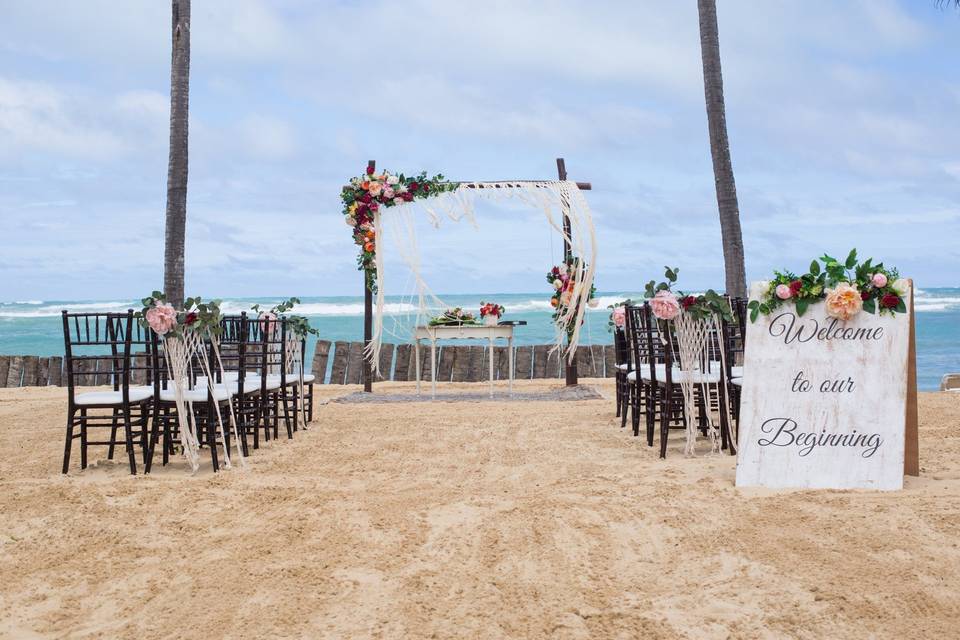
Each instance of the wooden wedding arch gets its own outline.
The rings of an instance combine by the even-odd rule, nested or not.
[[[363,270],[364,280],[364,353],[366,353],[373,336],[373,293],[367,285],[368,280],[366,270]],[[569,203],[564,200],[561,204],[563,220],[564,238],[564,260],[572,259],[572,249],[571,245],[572,231],[569,215]],[[373,363],[365,356],[362,374],[364,392],[372,392],[374,374]],[[567,386],[573,386],[578,384],[578,377],[576,363],[568,360],[565,365],[565,377]],[[478,188],[499,188],[501,184],[505,186],[512,184],[542,182],[534,180],[511,180],[498,182],[483,182]],[[564,158],[556,158],[558,177],[560,181],[568,180]],[[577,188],[583,191],[593,189],[590,182],[575,182]],[[375,160],[370,160],[367,165],[375,168],[376,164]]]

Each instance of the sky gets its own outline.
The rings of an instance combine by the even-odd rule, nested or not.
[[[339,188],[371,160],[392,171],[442,173],[450,179],[554,179],[556,157],[564,157],[570,178],[593,183],[588,195],[598,236],[597,285],[601,291],[638,291],[668,265],[679,267],[681,289],[723,288],[723,260],[705,113],[696,2],[506,1],[467,3],[442,1],[194,0],[191,32],[190,163],[186,257],[186,292],[205,296],[360,295],[363,277],[355,269],[356,248],[340,213]],[[960,17],[928,0],[717,0],[729,137],[743,225],[748,280],[762,279],[775,268],[802,270],[821,253],[844,254],[852,247],[898,268],[922,287],[960,286]],[[138,298],[161,286],[168,145],[171,5],[157,0],[3,0],[4,28],[0,33],[0,301]],[[545,291],[544,273],[560,258],[561,241],[537,212],[496,206],[478,211],[478,224],[417,228],[425,275],[435,291],[472,293]]]

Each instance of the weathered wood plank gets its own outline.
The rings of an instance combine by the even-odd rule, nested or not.
[[[349,343],[345,341],[336,341],[335,344],[333,364],[329,384],[344,384],[349,354]]]
[[[391,380],[391,369],[393,362],[393,358],[395,345],[391,343],[383,343],[381,346],[381,350],[379,356],[379,369],[380,373],[377,379],[384,380]]]
[[[474,382],[485,380],[488,375],[485,371],[486,363],[485,353],[486,351],[483,346],[468,346],[470,354],[470,363],[467,375],[467,381]]]
[[[448,346],[444,346],[441,351],[437,377],[438,381],[450,381],[451,379],[454,363],[454,347]]]
[[[421,344],[420,351],[420,372],[421,380],[429,381],[431,377],[430,360],[431,350],[429,344]],[[410,358],[408,363],[407,378],[410,381],[415,381],[417,378],[415,351],[411,350]]]
[[[616,370],[616,352],[615,345],[604,345],[604,377],[610,378],[615,376]]]
[[[6,386],[12,388],[20,386],[23,375],[23,371],[24,363],[23,356],[11,356],[8,371]]]
[[[39,363],[39,357],[28,355],[23,357],[23,378],[20,386],[37,386],[37,382]]]
[[[565,377],[565,359],[562,350],[557,350],[551,354],[549,354],[549,350],[553,349],[554,345],[548,345],[547,368],[547,378],[560,378]]]
[[[60,356],[54,356],[50,358],[49,371],[49,384],[53,386],[63,386],[63,376],[62,372],[63,366],[63,358]]]
[[[361,342],[350,342],[349,349],[346,379],[347,384],[360,384],[362,381],[363,369],[365,365],[365,361],[363,357],[363,352],[364,344]]]
[[[535,345],[533,348],[533,353],[532,376],[536,379],[541,379],[546,377],[547,354],[549,349],[548,345]]]
[[[408,380],[408,369],[411,357],[412,349],[412,345],[408,344],[399,344],[396,349],[396,359],[393,380],[398,381],[404,381]]]
[[[599,377],[597,372],[598,356],[597,352],[593,349],[593,345],[582,345],[577,349],[576,358],[578,376],[583,377]]]
[[[49,382],[49,376],[50,372],[49,368],[50,364],[50,357],[43,357],[39,359],[39,364],[37,378],[36,382],[37,386],[48,386]]]
[[[331,346],[331,342],[327,340],[318,340],[316,344],[311,364],[310,372],[315,376],[317,382],[324,383],[325,381]]]
[[[515,379],[519,380],[530,379],[532,374],[532,365],[533,349],[529,346],[521,346],[517,348],[515,364]]]
[[[0,356],[0,388],[5,388],[7,385],[7,377],[9,373],[10,364],[11,356]]]
[[[503,346],[497,346],[494,351],[495,355],[495,375],[498,380],[507,380],[509,376],[509,355],[508,351],[509,347]]]
[[[467,381],[469,374],[471,363],[471,353],[468,347],[461,345],[446,347],[453,351],[454,355],[451,380],[455,382],[462,382]]]

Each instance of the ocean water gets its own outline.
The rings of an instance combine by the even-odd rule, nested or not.
[[[0,302],[0,355],[62,355],[64,346],[60,312],[64,309],[71,311],[123,311],[129,308],[140,309],[139,301],[118,299],[101,301],[54,301],[31,300]],[[960,372],[960,288],[917,289],[915,301],[916,310],[918,383],[922,390],[936,390],[943,373]],[[553,342],[554,330],[550,318],[552,312],[547,294],[441,295],[446,304],[477,312],[481,301],[494,301],[506,306],[506,320],[524,320],[529,324],[517,328],[514,339],[517,344],[540,344]],[[302,303],[293,311],[308,317],[322,339],[354,341],[362,340],[363,299],[359,297],[301,297]],[[581,340],[586,344],[608,344],[613,341],[608,326],[609,305],[627,298],[642,299],[639,293],[600,293],[598,308],[588,311]],[[385,342],[407,342],[410,329],[415,322],[416,302],[410,298],[388,297],[384,322]],[[222,310],[227,313],[239,313],[258,303],[267,309],[282,298],[231,298],[223,300]],[[314,338],[308,345],[308,353],[312,353]]]

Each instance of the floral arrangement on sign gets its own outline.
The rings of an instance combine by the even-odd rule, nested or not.
[[[433,318],[429,322],[429,326],[447,326],[472,325],[477,324],[475,316],[459,307],[448,309],[441,314]]]
[[[760,299],[748,302],[751,323],[761,314],[767,315],[779,307],[790,302],[795,305],[797,315],[802,316],[813,302],[825,301],[826,314],[842,321],[849,320],[862,311],[893,314],[906,312],[904,298],[909,288],[907,281],[900,278],[896,268],[886,268],[883,263],[873,264],[873,258],[858,264],[856,249],[852,249],[845,261],[841,262],[828,255],[812,261],[807,273],[799,275],[789,271],[775,271],[773,279],[764,283],[764,289]]]
[[[580,269],[579,258],[570,258],[562,266],[554,266],[546,275],[547,282],[553,287],[554,291],[549,304],[555,309],[551,319],[556,323],[563,317],[567,309],[573,301],[572,296],[576,286],[576,277],[578,273],[586,271],[586,264]],[[591,285],[591,289],[587,298],[589,307],[594,308],[598,305],[595,299],[596,287]],[[568,335],[573,332],[573,319],[567,328]]]
[[[613,332],[615,328],[622,328],[625,326],[626,318],[626,307],[633,305],[633,300],[628,298],[620,302],[615,303],[606,307],[611,310],[608,320],[608,331]]]
[[[672,321],[679,315],[681,310],[698,320],[705,320],[713,315],[718,315],[728,322],[732,322],[732,314],[729,303],[726,298],[711,289],[699,295],[681,293],[673,293],[672,288],[677,280],[678,268],[665,267],[665,282],[656,283],[653,279],[645,285],[645,294],[650,303],[652,312],[660,321]]]
[[[252,305],[251,309],[257,313],[259,317],[268,323],[268,326],[281,315],[287,320],[287,327],[291,330],[293,334],[300,338],[305,338],[308,334],[317,335],[318,331],[310,325],[306,317],[298,315],[289,314],[285,313],[301,303],[300,298],[293,297],[276,305],[268,311],[262,311],[259,304]]]
[[[341,197],[346,224],[352,228],[354,241],[361,248],[357,261],[359,270],[364,270],[366,274],[366,285],[371,291],[375,291],[376,273],[375,261],[377,240],[374,225],[374,215],[383,207],[390,207],[438,195],[457,188],[459,183],[445,182],[441,173],[429,179],[425,171],[413,177],[386,171],[377,174],[373,166],[368,166],[364,175],[352,178],[349,185],[342,188]]]
[[[212,335],[218,335],[222,332],[221,321],[220,299],[204,303],[200,296],[186,299],[182,310],[178,310],[165,300],[164,292],[154,291],[151,295],[142,299],[143,309],[134,314],[141,326],[151,329],[160,336],[175,338],[187,332],[207,332]]]

